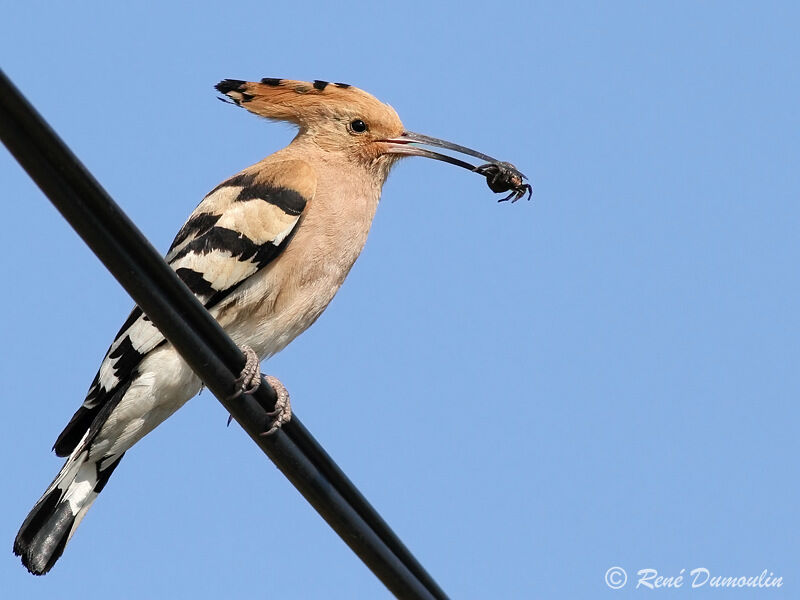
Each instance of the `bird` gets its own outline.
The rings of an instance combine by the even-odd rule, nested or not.
[[[450,163],[486,176],[492,191],[511,191],[515,200],[530,189],[514,166],[469,148],[406,130],[396,111],[367,92],[345,83],[264,78],[259,81],[225,79],[214,86],[224,100],[268,120],[288,122],[298,129],[290,144],[219,184],[205,196],[176,235],[164,259],[243,351],[248,361],[238,381],[241,393],[251,393],[261,380],[260,361],[273,356],[316,321],[334,297],[364,247],[388,173],[400,158],[417,155]],[[141,309],[135,307],[113,340],[83,401],[55,442],[52,450],[67,461],[23,522],[12,548],[29,572],[39,576],[49,572],[128,450],[201,390],[201,381]],[[288,391],[277,378],[267,376],[278,397],[271,433],[292,417]],[[437,147],[483,159],[489,164],[479,166],[421,146]]]

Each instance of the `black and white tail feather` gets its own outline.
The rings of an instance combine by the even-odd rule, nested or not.
[[[67,543],[88,510],[103,488],[125,453],[96,462],[89,459],[89,453],[85,438],[71,455],[57,476],[26,518],[17,535],[14,544],[14,553],[21,557],[23,563],[30,572],[36,575],[46,574],[62,554]],[[88,430],[84,438],[89,437]]]
[[[100,413],[86,428],[81,438],[68,449],[63,445],[59,448],[58,441],[54,447],[58,455],[63,456],[66,450],[70,453],[63,467],[24,521],[15,539],[13,549],[15,554],[21,557],[22,563],[32,574],[42,575],[48,572],[62,554],[65,547],[88,510],[106,484],[109,478],[124,455],[124,451],[117,454],[90,458],[91,443],[108,416],[131,385],[129,380],[115,387]],[[69,431],[74,425],[74,416],[64,431]],[[59,440],[64,437],[63,431]]]

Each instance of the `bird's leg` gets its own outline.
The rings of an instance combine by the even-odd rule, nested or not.
[[[273,376],[267,375],[265,378],[267,382],[275,391],[277,397],[274,410],[267,413],[273,420],[270,429],[260,435],[267,436],[274,434],[278,429],[291,420],[292,413],[289,394],[285,387],[280,380]]]
[[[256,353],[250,346],[243,346],[241,349],[246,358],[246,362],[239,376],[235,381],[235,391],[228,399],[234,399],[243,394],[250,394],[256,391],[260,385],[261,381],[261,374],[259,366],[260,362]]]
[[[255,392],[261,384],[261,375],[258,356],[250,346],[243,346],[241,349],[246,359],[245,365],[240,374],[235,381],[235,391],[227,398],[233,400],[244,394],[249,394]],[[227,426],[229,426],[233,418],[230,414],[227,421]]]
[[[246,362],[239,377],[235,380],[236,391],[228,398],[232,400],[244,394],[250,394],[255,392],[261,384],[262,375],[260,370],[258,357],[251,347],[244,345],[241,349],[246,358]],[[265,378],[267,382],[276,392],[276,397],[275,409],[266,414],[273,419],[270,428],[260,435],[265,436],[274,434],[282,425],[290,421],[292,413],[289,394],[284,385],[276,377],[267,375]],[[229,416],[227,423],[230,424],[233,416]]]

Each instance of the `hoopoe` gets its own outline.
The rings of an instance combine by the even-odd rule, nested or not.
[[[240,381],[245,394],[260,382],[259,361],[276,354],[314,322],[328,305],[363,249],[387,174],[400,157],[414,155],[445,161],[483,174],[493,191],[510,191],[515,200],[531,189],[514,167],[465,147],[406,131],[394,109],[366,92],[346,84],[272,79],[250,82],[227,79],[215,87],[233,103],[257,115],[294,124],[300,131],[289,145],[218,185],[202,200],[175,237],[165,259],[246,354],[248,361]],[[83,402],[53,445],[57,456],[68,457],[64,466],[25,520],[15,540],[14,551],[32,574],[48,573],[128,449],[200,391],[202,383],[137,306],[126,320],[107,352]],[[287,392],[276,378],[267,378],[280,397],[274,429],[291,418]],[[481,167],[423,148],[419,144],[449,149],[489,161]]]

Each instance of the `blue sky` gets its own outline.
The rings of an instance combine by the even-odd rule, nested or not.
[[[516,163],[534,182],[534,201],[499,205],[481,178],[442,163],[410,158],[388,180],[366,249],[324,317],[263,369],[280,377],[292,393],[294,410],[453,598],[646,597],[650,590],[634,589],[637,570],[651,567],[668,576],[702,566],[715,575],[752,576],[767,568],[785,581],[781,590],[736,590],[736,598],[795,597],[800,584],[797,485],[800,334],[798,76],[797,7],[790,3],[518,3],[336,3],[326,7],[257,2],[120,5],[29,2],[6,5],[0,31],[2,67],[159,249],[164,251],[190,210],[218,182],[288,143],[293,133],[218,102],[212,86],[221,79],[275,77],[348,81],[393,104],[409,129],[461,143]],[[9,598],[381,598],[389,595],[237,427],[225,428],[226,412],[206,391],[129,453],[52,572],[44,578],[30,577],[10,551],[16,528],[62,464],[48,450],[82,398],[131,301],[4,150],[0,154],[6,223],[0,241],[5,291],[0,299],[4,419],[0,423],[0,461],[7,481],[0,504],[0,579]],[[608,589],[603,576],[612,565],[626,569],[630,582],[620,591]],[[661,595],[731,597],[732,591],[682,588]]]

